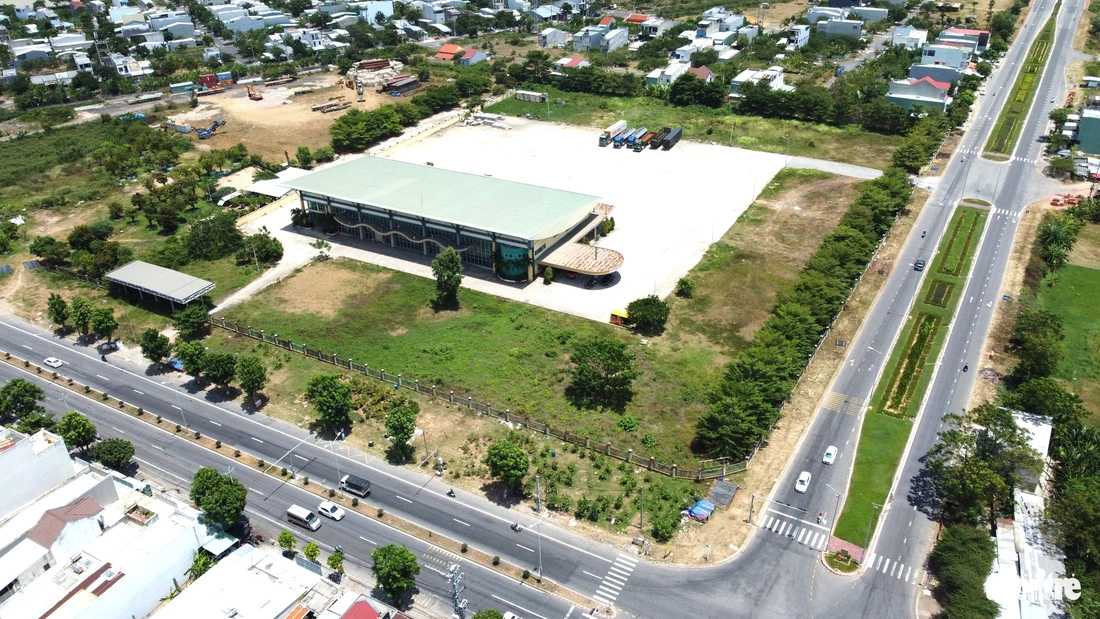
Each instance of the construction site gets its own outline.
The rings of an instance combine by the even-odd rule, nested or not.
[[[264,82],[256,78],[228,86],[217,86],[217,91],[200,97],[196,107],[168,115],[165,120],[165,127],[201,139],[200,148],[223,149],[243,142],[251,151],[271,160],[282,159],[302,145],[314,150],[330,144],[329,127],[347,109],[371,110],[419,91],[422,87],[415,76],[403,74],[401,62],[386,60],[362,61],[344,76],[331,71]]]

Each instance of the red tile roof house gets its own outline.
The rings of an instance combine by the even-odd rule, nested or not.
[[[609,27],[613,26],[615,19],[613,16],[605,16],[600,20],[599,25]]]
[[[464,51],[460,46],[452,44],[444,44],[439,51],[433,58],[437,60],[452,61],[458,55]]]
[[[639,26],[650,18],[650,15],[640,14],[631,14],[623,21],[629,25],[637,25]]]
[[[694,74],[696,78],[708,83],[712,82],[714,78],[713,72],[707,66],[700,66],[702,67],[691,68],[687,71]]]
[[[482,62],[488,58],[486,54],[482,51],[477,49],[466,50],[460,58],[460,65],[466,67]]]
[[[903,106],[908,110],[918,105],[944,111],[950,101],[948,94],[950,84],[934,80],[928,76],[918,79],[913,79],[890,81],[889,91],[886,95],[887,102]]]

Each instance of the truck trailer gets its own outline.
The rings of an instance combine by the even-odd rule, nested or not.
[[[612,143],[613,140],[627,128],[627,122],[624,120],[620,120],[607,128],[599,138],[599,146],[604,147]]]
[[[663,139],[662,146],[663,150],[669,150],[680,140],[682,133],[682,127],[676,127]]]
[[[634,144],[638,140],[648,132],[648,128],[643,127],[636,130],[627,136],[626,142],[626,146],[633,148]]]
[[[672,131],[669,127],[664,127],[654,135],[650,142],[650,149],[656,149],[660,148],[663,143],[664,138]]]
[[[632,127],[628,128],[614,138],[614,148],[621,148],[626,142],[627,138],[633,134],[636,129]]]
[[[634,147],[634,152],[640,152],[644,150],[647,145],[651,142],[655,134],[654,132],[648,132],[640,138],[635,140]]]

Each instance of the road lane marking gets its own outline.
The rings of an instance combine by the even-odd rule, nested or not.
[[[166,451],[163,448],[157,445],[150,445],[154,448],[162,451]]]
[[[626,569],[619,566],[615,566],[609,569],[609,574],[615,574],[624,578],[629,578],[632,571],[632,569]]]
[[[809,530],[804,528],[800,530],[797,540],[798,544],[803,542],[803,538],[806,537],[806,534]]]
[[[97,377],[108,382],[110,379],[100,375],[96,374],[96,378]]]
[[[628,556],[620,554],[617,558],[617,561],[621,561],[627,563],[628,563],[632,566],[637,566],[638,560]]]
[[[122,430],[114,426],[111,426],[112,428],[121,434],[125,434],[126,433]]]
[[[294,454],[295,456],[295,457],[299,458],[308,462],[309,460],[309,458],[307,458],[298,454]]]
[[[582,570],[582,574],[583,573],[597,579],[601,579],[601,577],[597,575],[584,570]]]
[[[605,577],[605,579],[609,580],[615,584],[624,584],[629,577],[624,577],[614,574],[609,573]]]
[[[604,588],[613,589],[617,592],[621,592],[622,587],[614,583],[610,583],[605,580],[600,586],[600,588]]]
[[[140,395],[145,395],[144,393],[136,389],[133,389],[134,392]]]
[[[29,350],[33,350],[31,347],[25,344],[21,344],[25,349]]]
[[[612,605],[612,601],[604,599],[597,594],[595,594],[591,597],[596,601],[608,606]],[[496,597],[495,595],[492,597]]]
[[[575,605],[571,605],[571,606],[569,610],[566,614],[564,618],[565,619],[569,619],[569,618],[576,607]]]
[[[251,487],[248,487],[249,491],[253,492],[260,495],[260,496],[264,496],[266,495],[262,492],[255,489]]]
[[[171,405],[171,407],[176,409],[178,410],[182,410],[180,406],[175,405]]]
[[[210,420],[209,423],[210,423],[217,426],[222,427],[222,424],[212,420]]]
[[[533,549],[529,548],[517,543],[516,545],[522,549],[526,550],[533,553],[534,552],[536,552]]]
[[[546,619],[546,618],[531,611],[525,608],[498,596],[493,593],[492,597],[504,603],[514,607],[528,614],[541,619]]]
[[[887,559],[886,558],[885,562],[882,567],[881,572],[886,573],[891,563],[891,560]]]
[[[468,523],[467,523],[455,518],[452,518],[454,521],[462,525],[469,527],[472,526]]]
[[[396,498],[411,504],[414,502],[412,501],[399,495],[395,495]]]
[[[358,538],[368,543],[373,545],[377,545],[377,543],[372,540],[369,539],[361,536]]]

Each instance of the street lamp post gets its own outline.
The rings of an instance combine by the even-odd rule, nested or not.
[[[838,520],[839,514],[839,503],[841,498],[841,494],[837,490],[827,483],[824,485],[836,495],[836,504],[834,512],[832,530],[836,531],[835,530],[836,524]]]
[[[869,542],[869,537],[875,509],[883,507],[882,505],[872,502],[872,512],[868,523],[867,532],[865,536],[864,554],[866,554],[867,546]]]
[[[184,410],[182,407],[178,392],[174,388],[173,390],[174,395],[177,402],[177,407],[180,411],[183,418],[184,424],[186,427],[190,427],[186,419],[186,415]]]

